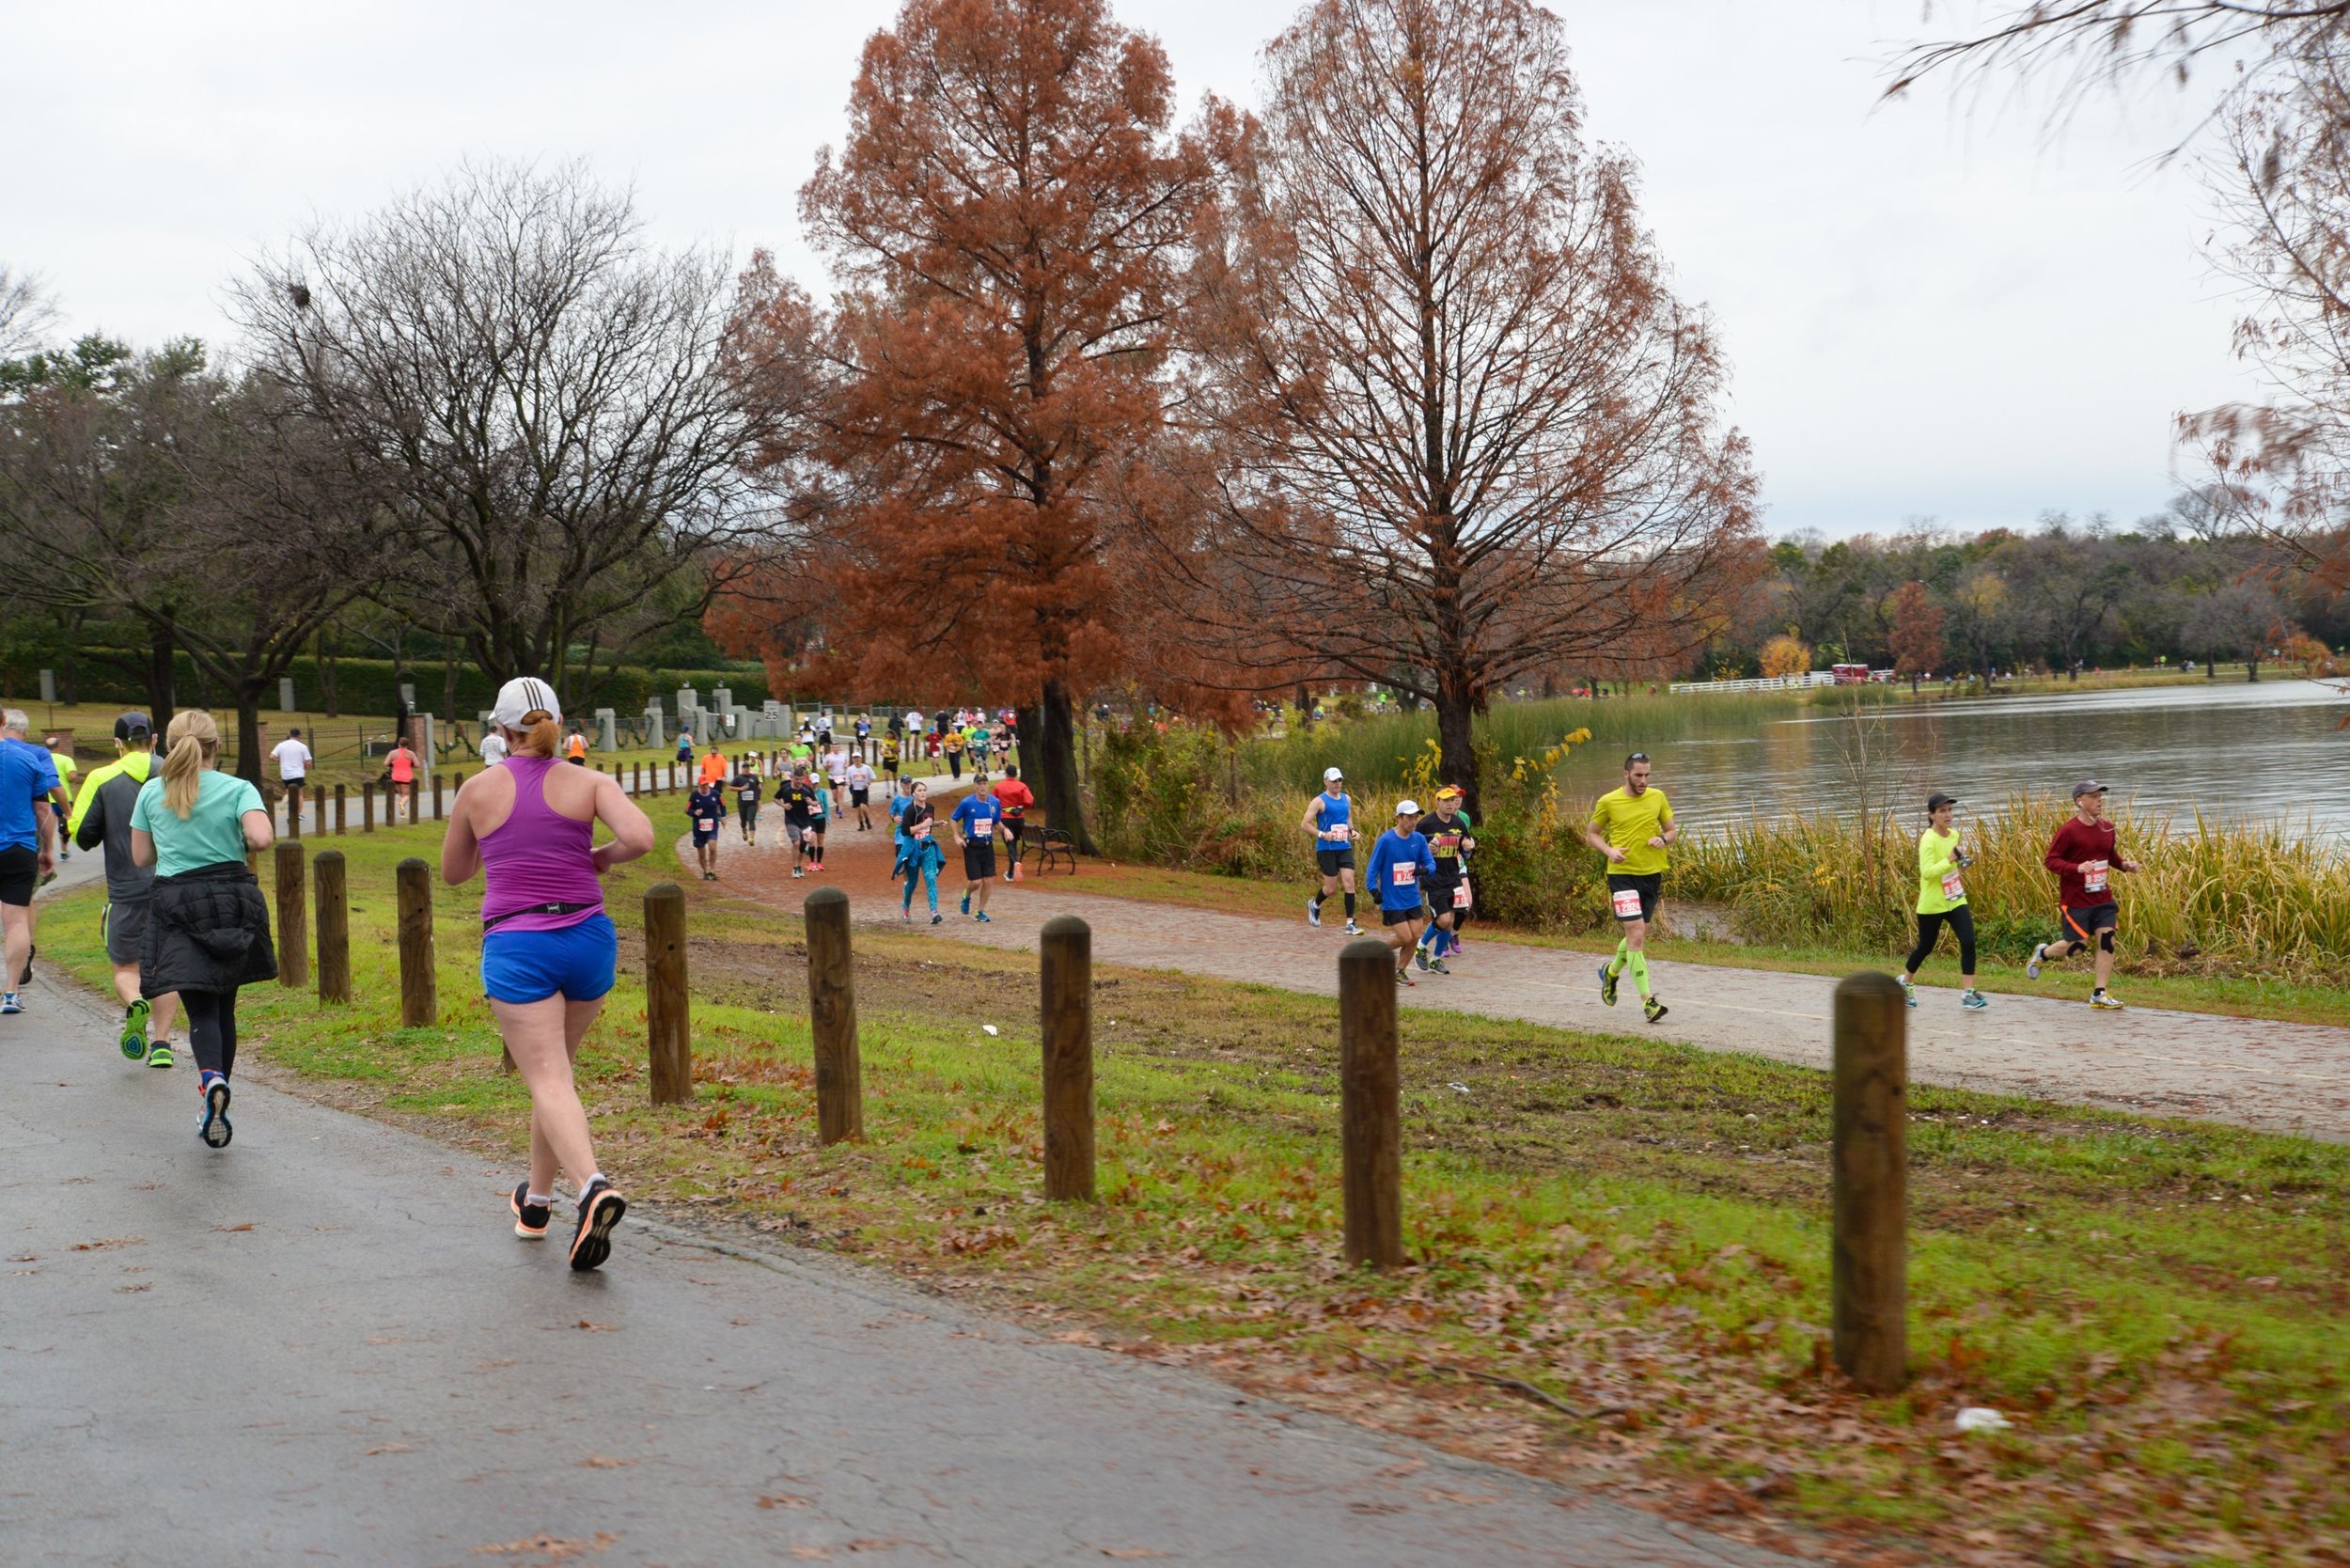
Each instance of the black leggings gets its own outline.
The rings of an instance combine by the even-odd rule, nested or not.
[[[179,997],[186,1016],[189,1041],[200,1071],[216,1072],[227,1077],[231,1074],[237,1047],[236,990],[216,992],[182,991]]]
[[[1919,939],[1906,963],[1905,972],[1914,976],[1933,952],[1943,926],[1947,923],[1959,941],[1962,974],[1973,975],[1976,965],[1975,935],[1970,908],[1963,904],[1949,911],[1935,914],[1919,913],[1917,917]]]

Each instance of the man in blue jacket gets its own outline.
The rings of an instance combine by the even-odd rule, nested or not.
[[[1409,968],[1424,916],[1422,879],[1433,876],[1436,869],[1431,846],[1417,830],[1420,813],[1417,802],[1407,799],[1399,802],[1394,826],[1381,834],[1371,854],[1367,876],[1380,902],[1386,940],[1397,951],[1397,981],[1407,985],[1416,984]]]

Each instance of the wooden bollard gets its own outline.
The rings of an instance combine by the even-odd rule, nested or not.
[[[643,898],[644,939],[648,966],[647,988],[650,1098],[653,1105],[687,1104],[693,1099],[690,1033],[690,1006],[687,983],[684,901],[682,888],[674,883],[661,883],[647,890]]]
[[[1042,1048],[1044,1183],[1047,1200],[1091,1201],[1095,1197],[1094,1094],[1091,1029],[1091,964],[1089,925],[1080,917],[1063,915],[1046,921],[1041,933],[1041,1011]]]
[[[362,832],[368,833],[374,832],[374,792],[375,787],[372,779],[362,783]]]
[[[1833,1025],[1831,1349],[1836,1365],[1863,1391],[1881,1394],[1898,1391],[1906,1381],[1906,1007],[1899,982],[1883,973],[1866,972],[1843,980],[1834,993]]]
[[[334,788],[334,833],[338,836],[345,834],[347,822],[346,786],[338,782]]]
[[[1383,942],[1367,936],[1346,945],[1339,956],[1341,1051],[1340,1076],[1343,1203],[1343,1255],[1348,1264],[1387,1268],[1404,1263],[1401,1194],[1400,1085],[1394,952]]]
[[[829,886],[813,891],[805,901],[804,909],[820,1141],[825,1144],[862,1138],[862,1089],[847,894]]]
[[[287,814],[287,836],[290,839],[299,839],[301,836],[300,808],[301,790],[299,786],[288,787],[286,793]]]
[[[290,988],[304,988],[309,983],[308,945],[305,849],[297,839],[276,841],[274,851],[276,909],[276,942],[279,983]]]
[[[431,1027],[437,1022],[437,998],[431,888],[431,869],[423,859],[410,856],[397,865],[398,922],[402,1027]]]
[[[631,784],[631,794],[641,795],[644,792],[643,763],[639,760],[632,764]]]
[[[345,860],[340,850],[323,851],[313,862],[318,993],[321,1002],[348,1003],[351,999],[347,886]]]
[[[443,776],[436,772],[431,776],[432,816],[436,820],[445,820],[443,783]]]

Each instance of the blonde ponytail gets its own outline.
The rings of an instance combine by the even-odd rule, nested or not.
[[[160,770],[164,782],[164,799],[166,808],[182,821],[190,818],[199,792],[202,773],[212,765],[217,757],[220,736],[212,716],[204,710],[183,710],[175,714],[166,731],[166,750]]]

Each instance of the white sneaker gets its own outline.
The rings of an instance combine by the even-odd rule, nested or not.
[[[2094,1009],[2118,1011],[2123,1009],[2123,1004],[2104,991],[2099,991],[2092,994],[2089,1005]]]
[[[2027,966],[2028,979],[2035,980],[2039,978],[2044,956],[2045,943],[2036,945]]]

